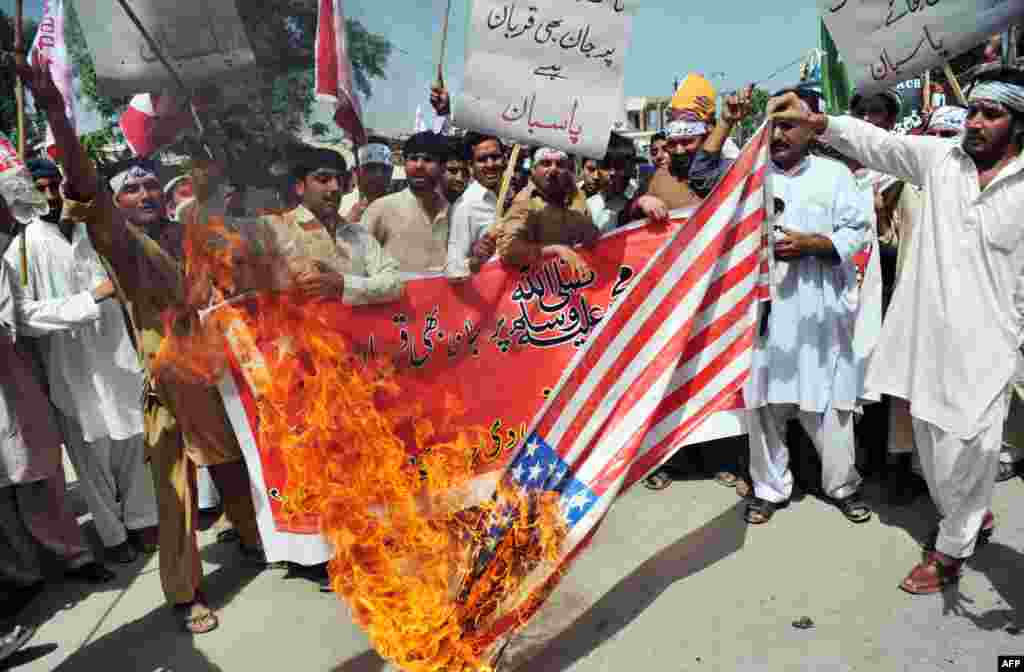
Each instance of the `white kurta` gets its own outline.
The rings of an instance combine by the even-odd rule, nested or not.
[[[750,379],[744,392],[747,408],[756,408],[769,404],[794,404],[802,411],[821,413],[828,409],[853,411],[863,390],[862,376],[852,348],[855,311],[845,294],[856,282],[856,270],[851,260],[864,244],[870,216],[849,170],[839,162],[811,155],[789,173],[774,169],[770,178],[774,195],[784,201],[786,207],[774,223],[799,232],[823,235],[831,240],[841,260],[835,264],[815,256],[789,261],[776,260],[773,275],[774,289],[767,334],[760,338],[754,353]]]
[[[451,207],[451,219],[446,266],[446,274],[453,277],[464,277],[470,275],[468,262],[474,244],[495,224],[497,209],[497,195],[474,180],[459,199]]]
[[[51,399],[57,408],[80,425],[85,441],[92,442],[105,437],[123,441],[143,433],[143,417],[141,399],[144,378],[142,369],[128,333],[120,304],[114,299],[96,305],[90,292],[107,277],[83,224],[75,225],[70,243],[55,224],[37,218],[26,227],[29,274],[28,286],[21,289],[22,319],[34,333],[48,333],[43,349],[49,377]],[[20,273],[20,241],[16,240],[6,252],[6,259]]]
[[[866,166],[923,186],[923,211],[914,231],[908,261],[902,269],[877,350],[869,364],[867,384],[871,390],[910,400],[912,415],[965,440],[977,435],[996,414],[988,412],[1002,400],[1014,374],[1017,352],[1024,334],[1024,161],[1018,156],[981,192],[976,165],[955,140],[918,136],[895,136],[855,119],[829,117],[828,129],[822,139]]]
[[[602,235],[616,229],[619,223],[619,216],[629,202],[627,197],[623,194],[608,199],[604,193],[599,193],[587,199],[586,203],[594,223]]]

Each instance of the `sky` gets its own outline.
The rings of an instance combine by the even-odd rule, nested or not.
[[[639,10],[634,19],[632,42],[625,66],[625,95],[630,96],[671,96],[674,78],[682,79],[688,72],[699,72],[710,78],[719,90],[730,90],[755,81],[772,90],[798,80],[798,65],[792,65],[776,75],[777,69],[798,59],[817,46],[818,18],[815,0],[775,0],[769,3],[740,0],[721,0],[717,2],[686,2],[682,0],[639,0]],[[360,20],[367,28],[388,38],[395,47],[388,65],[386,80],[373,80],[373,96],[364,105],[364,121],[367,126],[384,133],[411,132],[418,104],[429,121],[433,117],[428,100],[429,85],[435,79],[446,0],[343,0],[346,16]],[[444,79],[455,96],[460,90],[463,71],[467,15],[470,0],[452,0]],[[39,16],[42,0],[25,0],[26,16]],[[0,0],[0,8],[13,15],[14,0]]]

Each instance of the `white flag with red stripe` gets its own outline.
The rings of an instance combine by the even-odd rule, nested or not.
[[[336,105],[334,119],[338,126],[346,131],[356,145],[366,144],[366,133],[362,122],[360,104],[354,89],[351,62],[348,55],[346,25],[341,0],[319,0],[318,22],[315,53],[315,92],[317,100]]]
[[[138,156],[148,156],[159,149],[173,143],[185,132],[195,127],[190,106],[186,104],[182,105],[179,98],[169,94],[160,95],[148,93],[135,95],[121,116],[119,123],[126,141],[134,154]]]
[[[73,128],[77,127],[74,103],[73,69],[66,47],[64,25],[65,19],[64,0],[43,0],[42,15],[32,47],[29,54],[29,62],[33,62],[37,53],[44,60],[49,62],[49,68],[55,84],[65,100],[65,113]],[[53,137],[52,130],[47,126],[46,145],[48,154],[55,160],[58,156],[58,150]]]
[[[540,564],[528,577],[523,588],[507,598],[486,638],[493,643],[492,655],[511,632],[532,615],[564,569],[589,542],[616,497],[670,457],[694,429],[711,414],[732,404],[748,379],[758,322],[758,301],[768,298],[768,238],[766,223],[771,206],[766,179],[769,156],[770,125],[764,125],[691,219],[660,249],[577,354],[542,410],[534,419],[526,441],[502,478],[528,495],[549,491],[557,493],[568,532],[558,562]],[[506,513],[496,513],[489,528],[492,543],[509,530]],[[478,559],[478,567],[490,561],[486,549]],[[507,512],[509,507],[497,506],[494,511]]]

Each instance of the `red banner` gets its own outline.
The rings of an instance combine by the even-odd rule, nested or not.
[[[593,249],[582,251],[592,270],[586,277],[574,277],[562,261],[551,257],[529,269],[513,270],[493,260],[468,281],[454,282],[442,277],[408,280],[402,301],[372,306],[348,307],[338,303],[335,328],[344,333],[357,352],[391,357],[397,365],[403,397],[421,405],[426,418],[442,413],[446,393],[453,393],[467,408],[459,423],[486,427],[490,438],[474,448],[479,474],[503,468],[572,358],[611,307],[668,237],[669,231],[686,220],[676,220],[666,226],[636,225],[607,235]],[[288,475],[274,446],[257,445],[266,489],[278,531],[316,534],[319,524],[314,516],[283,517],[280,506]],[[254,436],[259,443],[258,416],[254,392],[245,373],[236,365],[232,372],[249,428],[235,427],[240,437]],[[231,342],[236,361],[258,362],[237,339]],[[718,435],[736,435],[735,423],[729,423],[729,428]],[[261,343],[256,345],[266,357],[271,344]],[[741,408],[738,398],[732,407]]]

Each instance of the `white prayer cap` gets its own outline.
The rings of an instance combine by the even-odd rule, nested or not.
[[[665,128],[665,134],[668,139],[690,138],[697,137],[707,134],[709,130],[708,126],[705,122],[697,120],[690,120],[678,119],[669,123]]]
[[[173,190],[181,183],[187,180],[192,180],[191,175],[187,174],[182,174],[170,180],[164,187],[164,192],[165,196],[169,197],[173,194]]]
[[[541,147],[536,150],[533,157],[533,164],[546,160],[565,161],[569,158],[567,153],[562,150],[550,147]]]
[[[379,143],[371,143],[359,148],[358,153],[359,164],[364,165],[372,163],[381,164],[390,167],[393,165],[391,149],[386,145]]]
[[[964,132],[967,115],[967,109],[957,106],[943,106],[938,108],[932,113],[927,126],[926,131],[952,131],[958,133]]]

